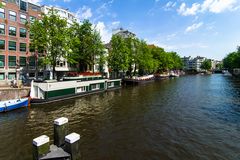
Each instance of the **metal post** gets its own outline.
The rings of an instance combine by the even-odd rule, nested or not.
[[[43,135],[37,138],[33,139],[33,160],[38,160],[49,152],[50,148],[49,139],[49,137],[45,135]]]
[[[64,139],[67,134],[68,134],[68,119],[64,117],[60,118],[59,118],[55,120],[54,121],[54,144],[59,147],[63,146],[65,142]]]
[[[72,133],[68,135],[65,138],[65,151],[69,153],[71,156],[71,160],[80,160],[80,152],[79,145],[80,135],[76,133]]]

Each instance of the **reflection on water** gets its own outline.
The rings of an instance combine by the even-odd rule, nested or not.
[[[199,159],[210,160],[214,159],[223,160],[234,160],[240,159],[240,97],[240,80],[220,75],[214,75],[210,76],[189,76],[161,81],[136,87],[129,87],[118,90],[53,104],[33,107],[29,110],[20,110],[0,115],[0,151],[0,159],[32,159],[31,150],[32,139],[43,134],[53,137],[53,120],[60,117],[64,116],[69,118],[70,128],[70,132],[76,132],[81,134],[81,152],[83,160],[130,159],[142,160],[149,159],[178,160],[186,160]]]

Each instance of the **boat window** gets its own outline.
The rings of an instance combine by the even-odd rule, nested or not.
[[[95,90],[100,89],[100,85],[98,84],[92,84],[91,87],[92,90]]]

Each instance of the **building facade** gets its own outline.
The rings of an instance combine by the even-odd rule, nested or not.
[[[186,70],[194,70],[198,72],[201,72],[202,71],[201,67],[202,63],[208,58],[198,56],[194,58],[190,56],[188,57],[183,57],[182,60],[184,65],[183,69]]]
[[[35,68],[35,57],[33,53],[29,50],[30,42],[28,31],[26,26],[26,22],[32,23],[36,19],[41,19],[41,6],[34,4],[21,0],[1,0],[2,8],[0,8],[0,81],[8,82],[13,79],[21,79],[27,72],[32,74],[29,76],[34,76]]]
[[[48,14],[51,9],[52,9],[62,18],[66,19],[69,25],[73,24],[74,21],[77,21],[77,19],[74,14],[67,9],[65,9],[60,7],[52,6],[48,6],[45,5],[41,6],[42,13],[47,14]]]
[[[135,38],[136,36],[137,35],[133,33],[128,30],[122,29],[124,28],[118,28],[120,29],[113,30],[113,35],[118,35],[122,37],[123,38],[129,38],[130,37]]]

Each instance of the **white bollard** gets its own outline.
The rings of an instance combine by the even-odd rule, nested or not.
[[[68,135],[65,138],[65,151],[69,153],[71,156],[71,160],[79,160],[80,158],[80,152],[79,145],[80,135],[76,133],[72,133]]]
[[[49,152],[50,148],[49,140],[50,142],[50,140],[48,136],[44,135],[41,136],[37,138],[33,139],[33,158],[34,160],[38,160]]]
[[[64,139],[65,141],[65,137],[68,133],[68,119],[64,117],[60,117],[62,118],[59,118],[55,120],[54,121],[54,144],[59,147],[63,146],[65,142]]]

